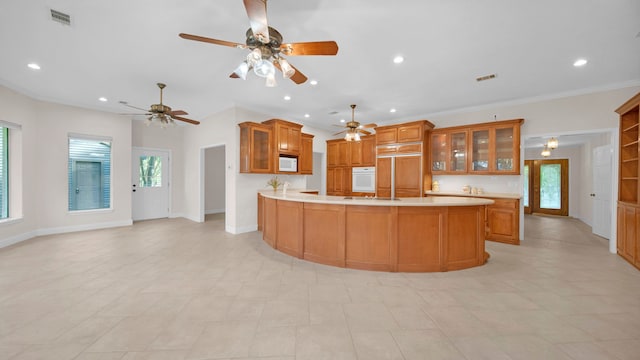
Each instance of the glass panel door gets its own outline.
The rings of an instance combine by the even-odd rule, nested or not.
[[[466,144],[467,132],[460,132],[458,133],[452,133],[450,137],[451,137],[450,170],[453,171],[466,172]]]
[[[471,171],[481,171],[479,172],[489,171],[489,129],[485,130],[480,130],[472,131],[472,155]]]
[[[533,211],[537,213],[541,213],[566,216],[568,215],[568,186],[569,182],[568,175],[568,159],[556,159],[554,160],[535,160],[533,170],[534,187],[533,188]]]
[[[524,182],[523,191],[523,196],[524,214],[532,214],[533,205],[532,207],[533,199],[532,193],[533,187],[533,182],[532,178],[533,172],[533,160],[525,160],[524,163],[523,184]]]
[[[432,171],[446,171],[447,139],[447,134],[432,134]]]
[[[513,126],[508,128],[500,128],[496,129],[496,139],[495,144],[496,150],[495,171],[506,171],[511,172],[517,164],[514,164],[514,142],[513,138],[514,130]]]

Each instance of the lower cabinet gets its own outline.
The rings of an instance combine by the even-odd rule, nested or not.
[[[631,264],[640,269],[640,238],[639,234],[640,228],[640,208],[638,205],[619,202],[617,209],[617,253]]]
[[[520,245],[519,232],[519,199],[500,199],[492,198],[494,204],[487,206],[487,223],[486,240],[490,240],[500,242],[517,245]]]
[[[344,167],[328,167],[327,172],[326,191],[327,195],[349,195],[351,187],[350,185],[351,177],[350,168]]]

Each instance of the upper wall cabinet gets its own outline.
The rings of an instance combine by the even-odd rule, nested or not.
[[[432,151],[431,168],[434,174],[460,174],[464,173],[482,175],[482,174],[493,175],[501,174],[516,175],[520,173],[520,127],[524,120],[520,119],[493,122],[447,128],[435,129],[432,135]]]
[[[271,119],[273,120],[264,121],[263,124],[269,125],[273,126],[275,137],[276,148],[279,154],[288,155],[300,155],[301,139],[301,131],[302,125],[278,119]]]
[[[376,145],[394,144],[412,142],[418,142],[422,141],[424,136],[425,120],[412,122],[398,125],[382,126],[375,128],[376,136]],[[427,121],[430,127],[433,128],[433,124]]]
[[[313,136],[301,133],[302,125],[278,119],[272,119],[260,123],[248,122],[240,123],[240,173],[280,173],[278,167],[280,155],[298,159],[298,171],[294,173],[290,172],[282,172],[288,174],[311,174],[313,166]]]
[[[272,151],[272,128],[266,125],[250,122],[239,123],[240,131],[240,173],[272,173],[274,169],[273,164],[273,159],[271,155]]]

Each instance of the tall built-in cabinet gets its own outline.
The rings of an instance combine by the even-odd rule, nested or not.
[[[640,92],[616,110],[620,117],[619,180],[617,214],[617,251],[619,255],[635,266],[640,269],[640,186],[639,182],[640,172],[640,150],[639,146],[640,136],[639,128],[640,124],[639,118],[640,112]]]
[[[426,190],[430,190],[431,182],[431,170],[428,164],[431,135],[431,131],[435,126],[427,120],[420,120],[396,125],[376,127],[376,197],[423,197]]]
[[[292,174],[312,174],[313,168],[313,135],[301,133],[302,125],[279,119],[271,119],[261,123],[245,122],[238,124],[240,128],[240,173]],[[281,156],[297,158],[298,168],[296,172],[280,172],[278,164]]]
[[[353,167],[362,167],[375,166],[375,134],[368,136],[362,136],[360,141],[347,141],[343,139],[339,139],[327,140],[327,168],[326,195],[370,195],[374,194],[357,193],[351,192],[351,176]]]

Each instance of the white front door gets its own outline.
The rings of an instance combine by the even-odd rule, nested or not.
[[[609,239],[611,231],[611,195],[612,165],[612,156],[611,145],[597,147],[593,151],[593,192],[590,194],[593,200],[592,232],[599,236]]]
[[[168,151],[151,149],[137,148],[133,148],[132,155],[132,216],[133,220],[141,220],[161,218],[165,218],[169,216],[169,198],[170,194],[169,189],[170,184],[169,153]]]

